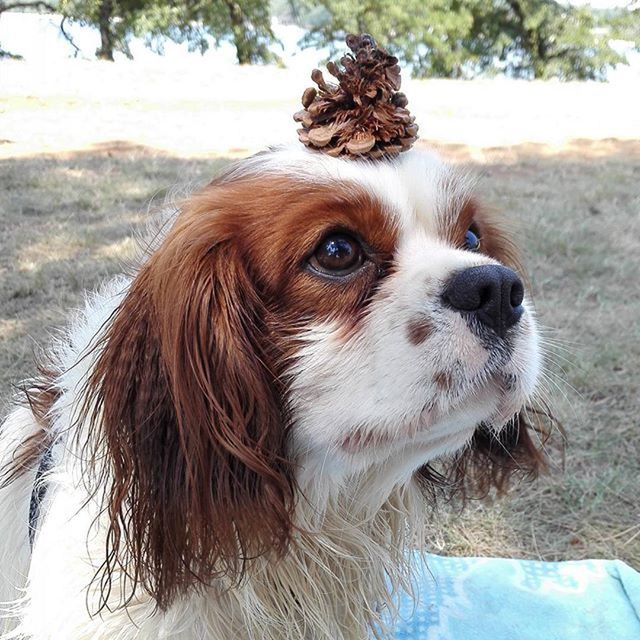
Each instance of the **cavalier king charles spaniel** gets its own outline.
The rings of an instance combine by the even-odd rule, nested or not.
[[[397,594],[411,587],[410,550],[422,545],[421,529],[437,489],[480,493],[503,488],[514,473],[533,475],[545,463],[525,413],[540,377],[541,359],[535,316],[504,222],[476,199],[472,183],[428,151],[412,150],[384,163],[334,158],[304,149],[277,148],[238,163],[171,212],[130,277],[118,277],[91,296],[26,392],[4,423],[0,438],[0,628],[3,639],[351,640],[390,635]]]

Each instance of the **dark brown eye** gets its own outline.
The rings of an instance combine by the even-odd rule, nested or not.
[[[312,268],[324,274],[341,276],[350,274],[360,267],[363,261],[363,256],[362,249],[359,243],[351,237],[345,234],[333,234],[324,238],[317,247],[309,262]]]

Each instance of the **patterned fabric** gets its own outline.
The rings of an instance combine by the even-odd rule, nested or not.
[[[621,561],[594,560],[563,562],[545,562],[487,558],[459,558],[428,555],[424,564],[418,555],[415,561],[421,565],[419,584],[419,602],[416,606],[408,597],[403,598],[400,609],[401,620],[396,629],[396,640],[640,640],[640,574]]]

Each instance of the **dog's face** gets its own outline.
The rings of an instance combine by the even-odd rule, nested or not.
[[[244,221],[234,240],[252,270],[268,314],[267,329],[283,355],[277,369],[287,383],[285,403],[290,411],[289,455],[297,462],[301,482],[342,482],[350,475],[388,459],[405,478],[431,458],[463,448],[480,424],[498,430],[520,410],[535,388],[540,366],[535,320],[520,278],[513,270],[514,250],[498,219],[478,205],[467,181],[430,154],[408,153],[394,163],[352,163],[303,152],[278,152],[257,158],[236,177],[234,196],[244,209],[234,214]]]
[[[516,416],[535,390],[540,364],[535,318],[515,266],[513,248],[500,222],[478,204],[468,184],[433,156],[412,150],[393,162],[366,163],[340,160],[309,152],[279,150],[245,161],[185,203],[168,235],[143,266],[107,330],[88,388],[98,446],[106,448],[114,481],[109,506],[114,528],[122,533],[127,553],[148,573],[147,586],[163,604],[197,576],[239,573],[248,554],[288,545],[297,489],[344,487],[350,478],[371,470],[385,476],[388,489],[409,481],[416,471],[435,458],[484,442],[491,451],[481,472],[491,478],[496,449],[518,463],[524,459],[516,451],[525,436]],[[499,439],[506,424],[509,437]]]
[[[498,430],[519,411],[534,391],[541,366],[535,320],[520,277],[512,270],[513,248],[498,220],[477,204],[467,182],[431,156],[412,153],[400,158],[396,164],[342,165],[328,160],[303,169],[311,173],[305,180],[317,180],[312,197],[288,211],[283,203],[283,216],[273,221],[272,233],[297,246],[295,257],[285,257],[286,284],[280,292],[288,315],[293,307],[305,311],[287,317],[296,347],[287,370],[293,414],[292,451],[300,457],[311,483],[322,477],[339,479],[385,460],[395,461],[398,471],[408,474],[432,458],[466,446],[479,424]],[[268,233],[265,243],[277,242]]]

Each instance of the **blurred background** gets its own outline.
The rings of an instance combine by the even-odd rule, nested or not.
[[[474,504],[461,515],[448,507],[439,514],[431,538],[433,552],[557,559],[593,557],[621,558],[640,570],[640,320],[640,2],[559,3],[549,0],[287,0],[175,0],[0,0],[0,415],[7,411],[14,384],[34,373],[33,354],[63,327],[69,309],[82,306],[83,292],[121,270],[136,251],[132,237],[175,186],[204,184],[231,159],[246,156],[272,144],[296,140],[294,114],[313,68],[337,56],[346,32],[369,32],[399,57],[404,70],[403,87],[420,128],[420,145],[436,147],[447,159],[480,175],[480,192],[511,220],[524,254],[543,331],[547,362],[543,394],[566,429],[567,445],[563,471],[557,444],[550,447],[557,463],[552,473],[535,484],[520,487],[505,499]]]

